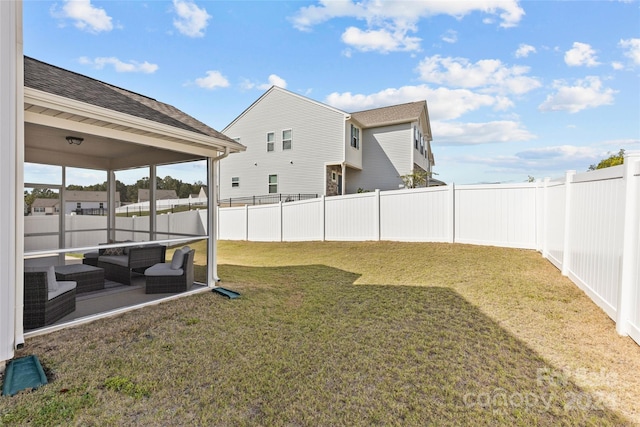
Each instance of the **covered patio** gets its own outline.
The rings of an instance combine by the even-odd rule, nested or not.
[[[19,344],[27,337],[117,314],[124,311],[214,287],[218,279],[216,265],[216,162],[232,153],[244,150],[243,146],[168,104],[26,57],[24,61],[24,164],[19,167],[23,174],[25,165],[44,165],[57,171],[59,178],[56,182],[19,182],[18,195],[28,188],[43,188],[57,192],[60,206],[64,207],[68,184],[67,175],[70,168],[103,172],[107,183],[107,215],[93,218],[82,225],[62,208],[58,214],[47,218],[47,227],[30,226],[30,217],[24,217],[23,256],[25,264],[62,266],[82,262],[80,255],[110,248],[132,248],[156,246],[177,247],[198,240],[206,240],[206,274],[179,295],[166,293],[146,295],[144,291],[144,277],[139,269],[127,285],[80,294],[76,298],[76,310],[50,325],[27,331],[23,330],[21,304],[17,306],[15,333]],[[202,227],[187,231],[173,230],[161,221],[156,210],[156,177],[158,168],[168,165],[188,162],[205,162],[206,168],[207,208]],[[142,175],[149,178],[150,209],[148,218],[117,218],[115,211],[117,204],[116,182],[119,173],[138,169]],[[16,303],[23,300],[22,270],[16,269]],[[167,252],[167,263],[172,260]]]

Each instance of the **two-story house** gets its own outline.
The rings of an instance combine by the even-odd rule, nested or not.
[[[403,186],[402,176],[417,171],[431,172],[435,163],[430,144],[432,137],[426,100],[352,113],[348,113],[284,89],[273,86],[223,130],[224,134],[246,146],[247,151],[221,160],[219,171],[219,198],[223,199],[256,196],[272,193],[288,195],[304,194],[333,195],[356,193],[360,190],[392,190]],[[430,180],[431,185],[444,184],[440,181]]]

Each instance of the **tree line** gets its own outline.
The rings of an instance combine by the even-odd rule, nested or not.
[[[178,198],[187,198],[192,194],[198,194],[201,188],[206,185],[200,181],[192,184],[182,182],[184,181],[167,176],[163,178],[156,177],[156,188],[160,190],[175,190]],[[140,179],[134,184],[128,185],[116,179],[116,192],[119,192],[120,202],[127,203],[133,203],[138,201],[138,189],[150,189],[150,179],[147,177]],[[47,188],[35,188],[30,192],[24,191],[25,203],[30,207],[36,198],[58,198],[59,196],[57,192]],[[70,185],[65,188],[69,191],[107,191],[107,183],[106,181],[101,184],[97,184],[85,186],[79,185]]]

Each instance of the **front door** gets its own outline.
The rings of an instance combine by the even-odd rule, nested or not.
[[[338,174],[337,178],[338,186],[338,195],[342,195],[343,194],[342,189],[342,174]]]

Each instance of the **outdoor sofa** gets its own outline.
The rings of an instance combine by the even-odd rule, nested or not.
[[[104,274],[105,280],[109,280],[121,283],[127,285],[131,285],[131,278],[134,273],[142,274],[147,268],[159,263],[163,263],[165,259],[166,246],[157,244],[132,247],[99,249],[98,253],[89,253],[85,255],[84,263],[94,265],[100,268],[104,269]]]
[[[24,276],[24,306],[23,323],[25,330],[34,329],[52,324],[76,309],[76,281],[56,281],[54,266],[49,267],[25,267]]]

